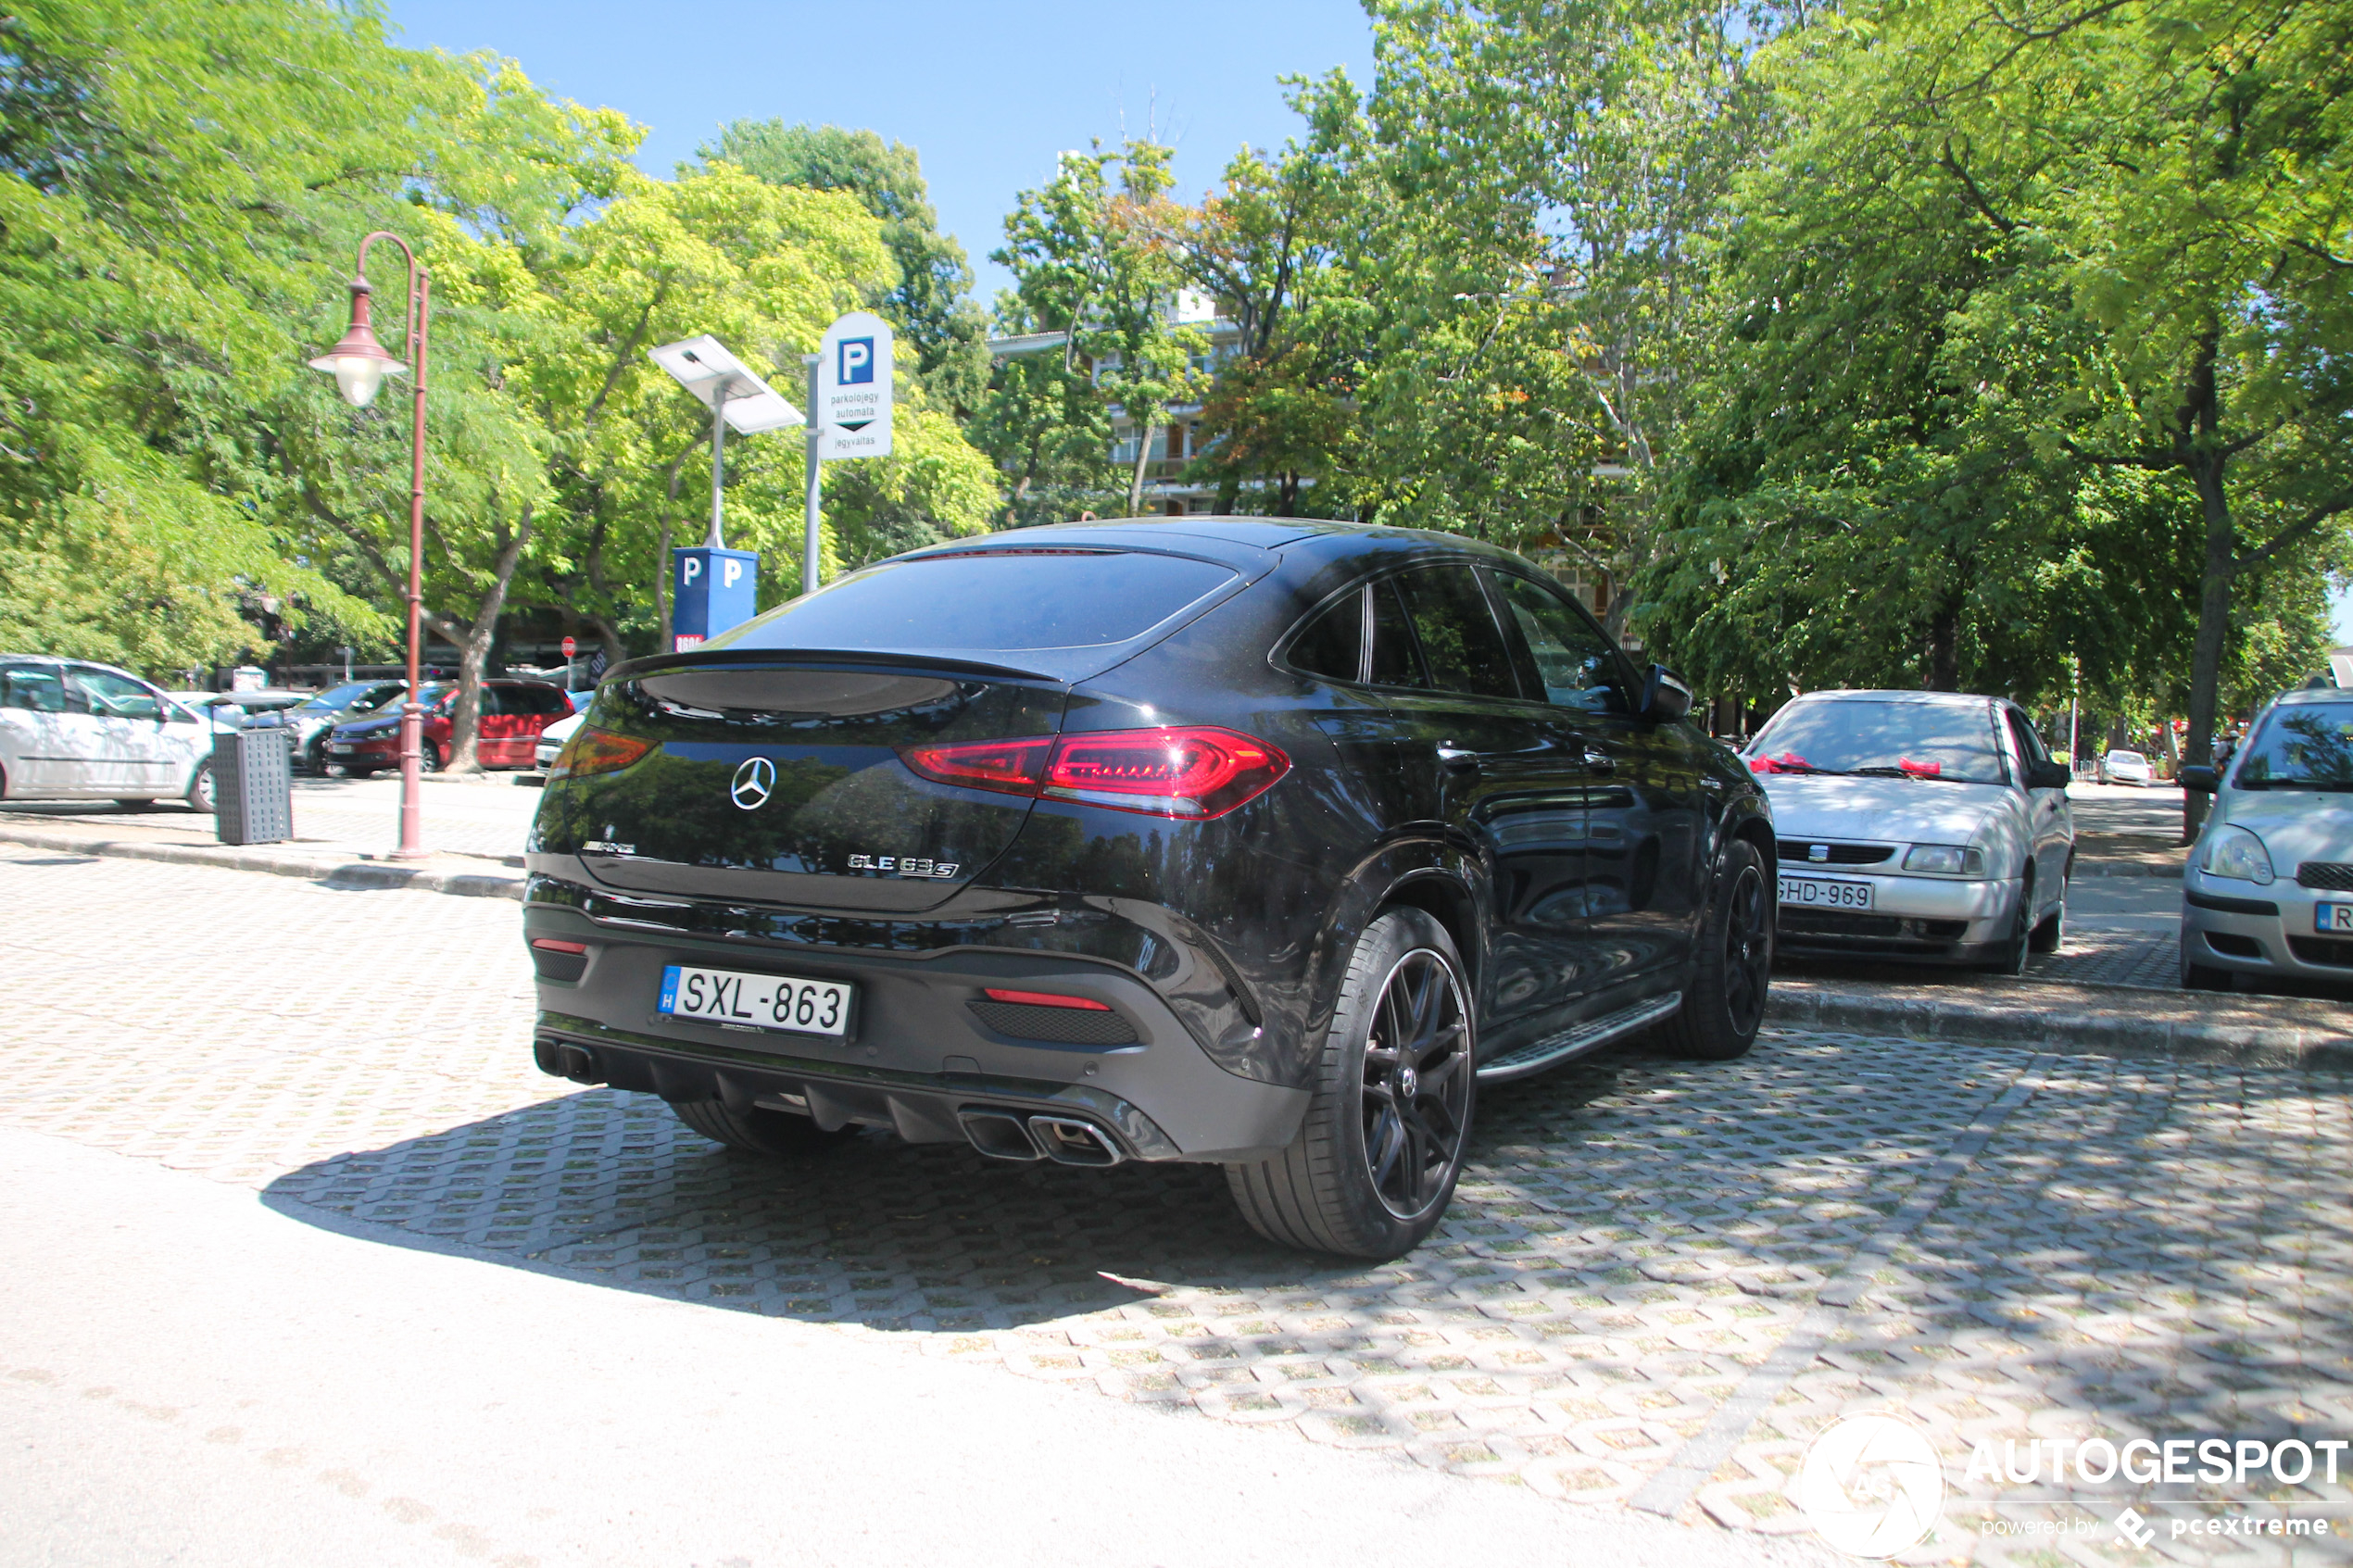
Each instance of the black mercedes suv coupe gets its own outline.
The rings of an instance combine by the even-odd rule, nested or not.
[[[1478,1093],[1645,1030],[1665,1048],[1720,1060],[1745,1052],[1760,1024],[1772,957],[1775,839],[1765,797],[1746,770],[1685,720],[1691,695],[1663,668],[1634,669],[1579,605],[1526,560],[1469,540],[1413,531],[1288,520],[1189,518],[1038,527],[928,547],[852,573],[691,649],[616,666],[552,769],[530,839],[524,932],[538,976],[537,1063],[554,1075],[661,1096],[692,1129],[770,1155],[805,1153],[862,1124],[1009,1160],[1107,1166],[1129,1160],[1221,1163],[1247,1223],[1277,1242],[1358,1258],[1402,1255],[1438,1224],[1465,1160]]]

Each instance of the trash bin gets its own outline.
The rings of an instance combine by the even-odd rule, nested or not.
[[[225,845],[246,845],[280,842],[292,838],[291,782],[292,730],[280,728],[237,730],[220,734],[214,738],[212,764],[218,840]]]

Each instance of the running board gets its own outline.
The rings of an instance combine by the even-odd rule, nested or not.
[[[1672,1015],[1682,1005],[1682,992],[1677,991],[1582,1023],[1521,1047],[1477,1070],[1476,1078],[1481,1084],[1505,1082],[1528,1076],[1600,1048]]]

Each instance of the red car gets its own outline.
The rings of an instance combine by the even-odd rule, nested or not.
[[[495,679],[483,684],[477,757],[484,768],[533,767],[539,731],[573,712],[562,689],[549,683]],[[356,777],[399,766],[401,701],[396,698],[384,707],[333,730],[324,747],[324,760]],[[422,771],[434,771],[448,764],[457,687],[451,682],[422,685]]]

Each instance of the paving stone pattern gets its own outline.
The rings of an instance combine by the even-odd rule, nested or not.
[[[0,1045],[11,1070],[0,1121],[257,1188],[290,1215],[331,1215],[489,1249],[595,1283],[884,1335],[907,1348],[1422,1462],[1587,1501],[1623,1500],[1667,1463],[1831,1286],[1856,1302],[1680,1515],[1738,1531],[1804,1534],[1788,1486],[1808,1437],[1843,1411],[1900,1409],[1936,1436],[1957,1484],[1938,1535],[1905,1561],[2058,1563],[2347,1561],[2353,1486],[2304,1486],[2284,1500],[2334,1511],[2338,1534],[2289,1557],[2269,1541],[2172,1542],[2126,1553],[2104,1524],[2130,1499],[2158,1522],[2221,1499],[2077,1487],[2103,1530],[2057,1542],[1982,1535],[1981,1520],[2075,1516],[2068,1502],[2018,1503],[1958,1476],[1970,1442],[2070,1436],[2353,1436],[2353,1250],[2344,1195],[2353,1122],[2345,1079],[1816,1034],[1777,1033],[1737,1064],[1690,1064],[1624,1051],[1487,1097],[1474,1165],[1438,1238],[1393,1265],[1339,1266],[1257,1243],[1233,1215],[1218,1173],[1193,1167],[1030,1168],[861,1133],[810,1165],[779,1165],[724,1152],[684,1129],[657,1100],[549,1081],[528,1062],[529,984],[510,905],[0,847]],[[1977,1117],[2007,1094],[2007,1119],[1922,1219],[1903,1207]],[[139,935],[141,962],[127,972],[112,933]]]
[[[2179,939],[2174,932],[2102,930],[2092,932],[2068,931],[2058,953],[2031,958],[2027,978],[2078,984],[2100,984],[2167,990],[2179,989]]]

